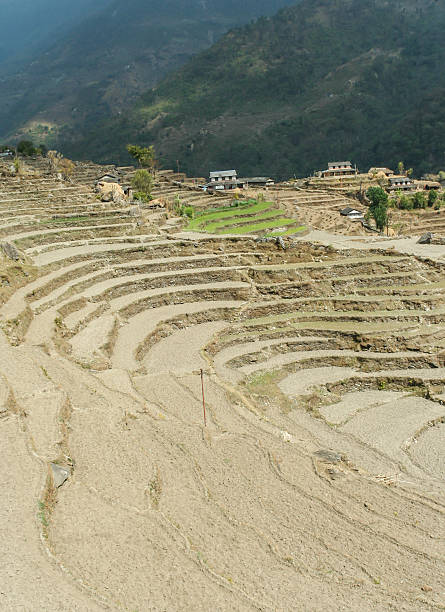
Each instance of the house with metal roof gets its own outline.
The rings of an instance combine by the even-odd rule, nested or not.
[[[221,171],[213,171],[209,173],[209,182],[205,185],[205,189],[209,191],[215,191],[230,190],[235,189],[239,186],[238,183],[237,174],[236,170],[225,170]]]
[[[246,178],[240,179],[240,182],[242,182],[244,187],[247,188],[250,186],[253,187],[264,187],[273,186],[275,183],[275,181],[269,177],[250,177]]]
[[[209,178],[209,182],[235,181],[237,180],[237,174],[236,170],[226,170],[224,171],[216,171],[210,172]]]
[[[364,219],[364,215],[363,212],[348,206],[340,211],[340,215],[347,217],[352,220],[358,219],[360,220]]]
[[[390,190],[392,191],[405,190],[410,191],[415,189],[415,185],[413,181],[410,177],[404,176],[395,176],[390,178]]]
[[[332,177],[353,176],[357,175],[358,171],[356,167],[353,167],[351,161],[344,161],[340,162],[332,162],[328,163],[328,169],[322,172],[323,177],[328,178]]]

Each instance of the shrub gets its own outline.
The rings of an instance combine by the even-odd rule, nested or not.
[[[428,195],[428,205],[429,207],[433,207],[437,200],[438,200],[439,196],[438,192],[435,190],[431,190]]]
[[[371,187],[367,190],[366,194],[371,203],[371,207],[382,205],[382,204],[387,206],[388,204],[389,197],[386,191],[381,187]]]
[[[367,190],[366,194],[371,203],[369,211],[371,216],[374,218],[377,228],[381,231],[385,228],[388,222],[388,213],[387,213],[389,202],[389,197],[386,191],[381,187],[371,187]]]
[[[136,198],[136,194],[143,194],[148,199],[142,201],[149,201],[151,198],[151,193],[153,186],[153,178],[147,170],[140,169],[136,171],[133,177],[132,182],[132,186],[136,192],[135,196]],[[135,199],[140,199],[139,197]]]
[[[145,203],[146,203],[150,202],[151,198],[150,196],[143,192],[138,191],[133,194],[133,198],[138,201]]]
[[[23,140],[18,143],[17,148],[17,153],[18,153],[24,156],[33,156],[37,154],[37,150],[34,146],[33,141]]]
[[[427,200],[424,192],[418,192],[414,194],[413,200],[414,208],[417,209],[425,209],[427,206]]]
[[[402,210],[412,210],[414,207],[413,199],[405,195],[402,195],[399,200],[398,207]]]
[[[152,172],[155,170],[157,162],[156,157],[155,150],[153,146],[147,147],[142,147],[135,145],[127,145],[127,150],[130,155],[136,160],[141,168],[149,168]]]

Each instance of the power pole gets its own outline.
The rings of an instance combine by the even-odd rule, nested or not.
[[[203,407],[203,413],[204,423],[204,427],[207,427],[206,412],[205,396],[204,389],[204,374],[203,369],[200,370],[201,378],[202,393]]]

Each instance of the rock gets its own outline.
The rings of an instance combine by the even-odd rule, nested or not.
[[[333,452],[334,451],[324,450],[320,450],[315,452],[315,456],[323,461],[323,462],[331,464],[337,464],[341,462],[342,458],[341,454]]]
[[[66,481],[70,475],[70,470],[62,467],[54,463],[50,463],[50,465],[54,486],[57,488],[61,487]]]
[[[422,235],[418,241],[418,244],[431,244],[431,242],[433,238],[433,234],[430,232],[426,232],[426,233]]]
[[[100,194],[102,202],[114,202],[118,203],[124,201],[126,198],[125,194],[121,186],[117,183],[99,182],[96,186],[96,191]]]
[[[422,591],[425,592],[432,592],[432,590],[433,590],[431,586],[427,585],[423,585],[421,588]]]
[[[1,247],[5,255],[10,259],[14,261],[18,261],[20,258],[19,252],[15,246],[10,243],[6,242],[2,242],[4,243],[1,243]]]

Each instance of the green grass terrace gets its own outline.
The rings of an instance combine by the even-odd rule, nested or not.
[[[284,212],[272,202],[264,202],[251,199],[247,201],[235,201],[229,206],[224,206],[204,211],[197,211],[192,207],[188,207],[186,212],[190,218],[186,231],[195,231],[216,234],[260,234],[266,236],[291,236],[306,230],[305,226],[300,225],[296,219],[286,217]]]

